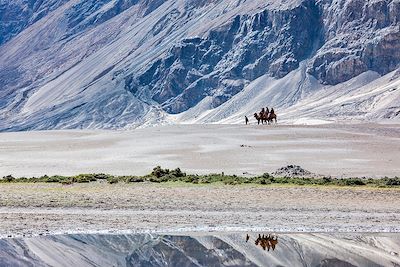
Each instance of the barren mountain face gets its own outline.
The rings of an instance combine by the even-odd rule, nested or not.
[[[249,114],[268,104],[277,107],[284,119],[291,120],[307,113],[308,117],[322,119],[358,116],[362,120],[399,118],[400,111],[399,77],[386,76],[400,67],[400,1],[377,0],[371,1],[349,0],[296,0],[291,1],[231,0],[104,0],[98,1],[86,0],[18,1],[0,0],[0,130],[15,130],[67,128],[119,128],[150,124],[177,122],[236,122],[245,114]],[[323,109],[326,103],[317,100],[321,97],[327,101],[342,99],[328,111]],[[264,101],[260,107],[255,99]]]

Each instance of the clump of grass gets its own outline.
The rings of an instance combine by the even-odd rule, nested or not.
[[[125,182],[130,183],[137,183],[144,182],[144,178],[143,177],[133,176],[125,176]]]
[[[109,177],[107,180],[108,183],[111,184],[115,184],[119,182],[120,181],[118,177]]]

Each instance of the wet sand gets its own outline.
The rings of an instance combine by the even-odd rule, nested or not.
[[[323,187],[265,186],[242,185],[238,186],[212,185],[162,184],[111,184],[97,182],[88,184],[61,185],[57,184],[0,184],[0,237],[17,237],[43,234],[88,233],[104,232],[110,233],[162,232],[247,231],[299,232],[400,232],[400,189],[367,189]]]
[[[202,174],[211,172],[253,175],[274,171],[278,168],[291,164],[295,164],[316,173],[341,177],[358,176],[375,177],[400,175],[400,125],[393,124],[387,125],[370,124],[354,125],[334,125],[311,126],[275,125],[271,126],[243,125],[175,125],[123,131],[77,130],[9,133],[0,133],[0,176],[11,174],[16,176],[61,175],[75,175],[81,173],[103,172],[118,175],[130,174],[137,175],[148,174],[157,164],[170,169],[178,167],[188,172]]]

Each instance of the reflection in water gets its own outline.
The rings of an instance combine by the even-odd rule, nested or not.
[[[264,235],[258,234],[258,236],[255,241],[255,245],[258,246],[262,247],[263,250],[268,250],[269,252],[271,247],[274,251],[278,243],[278,236],[276,235],[270,235],[272,234]],[[246,234],[246,241],[247,243],[250,239],[250,235],[248,234]]]
[[[189,235],[123,234],[110,235],[98,234],[85,234],[47,236],[19,239],[0,239],[0,266],[94,266],[147,266],[164,267],[175,266],[179,267],[224,266],[311,266],[319,267],[336,266],[400,266],[400,234],[298,234],[281,234],[277,235],[265,233],[256,234],[230,233],[193,233]]]

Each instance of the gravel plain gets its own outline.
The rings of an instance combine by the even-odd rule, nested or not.
[[[249,185],[231,186],[215,184],[205,185],[173,184],[156,184],[146,183],[136,184],[93,182],[95,183],[66,185],[56,184],[0,184],[0,236],[5,237],[30,236],[42,234],[81,233],[95,233],[99,232],[116,233],[157,232],[242,231],[308,232],[400,232],[400,189],[395,189],[318,187],[280,186],[261,186]]]

